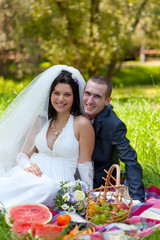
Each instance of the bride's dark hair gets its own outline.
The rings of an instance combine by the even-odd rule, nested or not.
[[[52,106],[51,101],[51,95],[56,85],[59,83],[69,84],[71,87],[73,94],[73,102],[70,113],[75,116],[80,115],[81,113],[80,109],[80,105],[79,92],[78,81],[77,79],[73,79],[72,74],[72,73],[63,70],[61,74],[54,80],[51,86],[49,97],[48,115],[48,119],[51,119],[55,117],[57,113],[54,107]]]

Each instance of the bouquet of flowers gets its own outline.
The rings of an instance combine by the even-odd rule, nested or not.
[[[89,186],[85,183],[79,180],[77,180],[73,182],[61,182],[61,188],[58,192],[56,197],[54,200],[54,207],[53,205],[54,210],[63,210],[74,213],[77,213],[84,216],[87,204],[87,193],[89,189]]]

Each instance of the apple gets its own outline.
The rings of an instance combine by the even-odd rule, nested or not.
[[[118,210],[119,209],[124,209],[124,210],[128,209],[128,206],[123,202],[117,205]]]

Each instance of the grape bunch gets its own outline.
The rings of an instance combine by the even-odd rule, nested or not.
[[[126,207],[119,205],[117,205],[117,210],[115,214],[113,211],[113,209],[114,203],[112,202],[107,203],[103,200],[101,199],[97,202],[91,201],[89,205],[88,216],[88,220],[91,222],[96,224],[97,225],[103,225],[111,222],[113,219],[114,217],[114,221],[112,222],[120,222],[120,221],[125,219],[126,212],[127,210],[127,205]]]

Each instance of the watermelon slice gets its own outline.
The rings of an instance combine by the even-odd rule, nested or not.
[[[18,237],[18,239],[23,239],[25,236],[27,240],[28,239],[38,239],[53,240],[59,238],[63,229],[64,228],[55,224],[45,224],[29,222],[20,222],[16,221],[13,223],[12,232],[12,237]]]
[[[47,224],[33,223],[31,226],[31,230],[33,238],[36,239],[40,239],[38,238],[42,239],[40,238],[47,240],[53,240],[59,238],[61,235],[61,231],[63,230],[64,226],[59,226],[55,224]]]
[[[24,238],[25,235],[27,240],[29,238],[26,236],[32,236],[31,229],[31,225],[34,223],[30,222],[21,222],[15,221],[13,224],[13,226],[11,230],[13,239],[14,237],[18,237],[16,238],[20,239]]]
[[[16,221],[21,222],[34,222],[46,224],[46,223],[50,223],[52,219],[52,214],[48,208],[44,205],[43,204],[27,203],[23,203],[21,204],[15,205],[8,208],[5,213],[5,219],[8,225],[12,227],[14,222]]]

